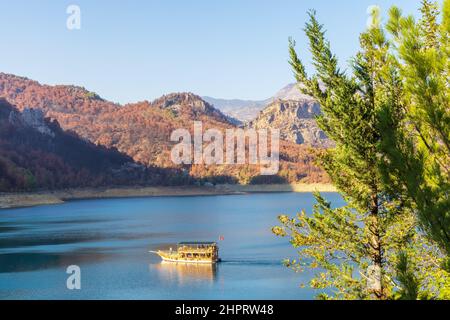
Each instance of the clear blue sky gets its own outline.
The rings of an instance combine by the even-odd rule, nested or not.
[[[305,48],[306,40],[302,31],[306,18],[306,10],[313,8],[317,10],[319,18],[325,25],[334,50],[344,66],[357,49],[359,32],[365,29],[367,17],[366,11],[369,5],[377,4],[385,11],[394,3],[408,13],[415,13],[419,5],[419,0],[213,0],[108,0],[0,0],[0,71],[24,76],[49,84],[74,84],[83,86],[107,99],[123,103],[154,99],[165,93],[187,91],[219,98],[265,99],[293,80],[287,60],[287,37],[292,36],[297,40],[299,49]],[[66,7],[72,3],[81,7],[81,30],[69,31],[66,27]],[[302,56],[309,57],[307,50],[302,50]]]

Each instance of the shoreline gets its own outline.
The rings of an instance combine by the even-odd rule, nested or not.
[[[289,192],[304,193],[317,191],[324,192],[336,192],[335,187],[330,184],[277,184],[273,185],[220,185],[208,187],[204,186],[149,187],[127,187],[105,188],[73,189],[54,191],[45,191],[25,193],[0,193],[0,209],[7,209],[29,207],[44,205],[50,205],[61,204],[67,201],[78,200],[101,199],[126,198],[163,197],[205,196],[232,195],[260,193],[282,193]]]

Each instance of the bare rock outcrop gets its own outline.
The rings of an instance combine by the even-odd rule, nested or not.
[[[332,143],[318,126],[315,117],[321,114],[320,105],[310,97],[303,97],[303,100],[275,100],[262,111],[255,120],[249,123],[249,127],[257,129],[271,128],[280,130],[281,138],[285,140],[314,147],[331,147]]]
[[[46,123],[44,114],[41,109],[25,108],[22,113],[20,113],[14,110],[10,112],[8,120],[11,124],[16,125],[28,126],[34,129],[40,133],[51,137],[55,136],[54,132],[48,127]]]

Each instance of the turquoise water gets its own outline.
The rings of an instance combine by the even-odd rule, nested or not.
[[[308,280],[312,274],[295,272],[284,267],[281,262],[284,258],[295,257],[295,251],[286,239],[277,238],[271,232],[271,227],[277,224],[277,214],[293,214],[303,209],[311,210],[314,200],[312,194],[286,193],[200,197],[168,197],[74,201],[59,205],[7,210],[0,210],[0,299],[313,299],[316,293],[312,290],[299,288],[299,284]],[[222,260],[217,266],[179,265],[161,262],[160,258],[147,251],[173,247],[178,241],[218,241]],[[81,290],[68,290],[66,286],[66,267],[77,264],[81,269]],[[326,197],[335,206],[344,204],[338,194],[326,193]],[[224,241],[219,241],[220,236],[224,237]]]

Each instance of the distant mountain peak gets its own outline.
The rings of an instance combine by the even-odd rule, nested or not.
[[[152,104],[160,106],[165,109],[183,105],[189,105],[195,108],[206,110],[207,108],[207,103],[200,97],[190,92],[183,92],[181,93],[171,93],[163,96],[153,101]]]
[[[185,113],[190,113],[194,118],[198,116],[205,115],[213,118],[218,121],[233,125],[236,125],[238,121],[231,117],[226,115],[221,111],[213,106],[213,105],[205,101],[202,97],[190,92],[184,92],[180,93],[171,93],[163,96],[153,101],[150,105],[173,111],[176,116]]]
[[[225,99],[218,99],[207,96],[202,98],[224,113],[243,122],[249,122],[257,118],[258,114],[271,103],[278,100],[295,101],[313,101],[312,97],[306,95],[301,92],[300,87],[297,83],[291,83],[279,90],[275,95],[268,99],[262,100]]]
[[[294,101],[307,100],[312,99],[311,97],[302,93],[301,90],[302,84],[292,83],[286,86],[276,93],[272,100],[290,100]]]

